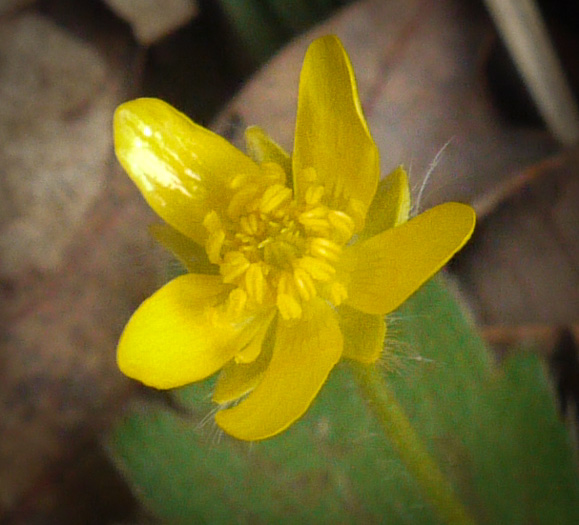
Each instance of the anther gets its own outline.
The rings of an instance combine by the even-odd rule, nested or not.
[[[291,276],[288,272],[283,272],[279,277],[277,285],[277,292],[279,296],[279,294],[294,295],[294,290],[292,284],[290,280]]]
[[[300,214],[298,219],[300,222],[309,220],[314,219],[324,218],[327,216],[328,212],[327,208],[323,206],[320,206],[313,208]]]
[[[324,206],[318,206],[299,215],[298,220],[304,227],[317,232],[322,232],[329,231],[329,224],[327,219],[328,209]]]
[[[215,210],[211,210],[210,212],[205,215],[203,222],[203,226],[207,229],[210,234],[218,230],[222,230],[223,229],[220,217]]]
[[[348,200],[346,212],[354,221],[357,229],[360,230],[363,228],[367,209],[363,202],[355,198],[351,198]]]
[[[244,216],[240,218],[240,224],[241,228],[247,235],[252,236],[256,235],[258,231],[258,218],[253,214],[249,214],[251,215]]]
[[[260,211],[266,214],[271,212],[280,206],[285,202],[291,199],[292,195],[292,190],[280,184],[274,184],[266,189],[261,199],[259,206]]]
[[[305,196],[305,200],[306,204],[311,205],[315,205],[319,203],[324,194],[325,190],[323,186],[317,185],[312,185],[307,188]]]
[[[238,251],[233,251],[225,254],[224,260],[220,267],[220,271],[223,277],[223,281],[226,283],[231,283],[245,272],[250,267],[250,263],[242,253]]]
[[[317,294],[315,285],[310,275],[304,269],[300,268],[296,268],[294,271],[294,282],[296,286],[298,292],[304,301],[309,301],[311,298],[316,296]]]
[[[335,235],[337,241],[343,243],[349,240],[353,235],[356,225],[353,219],[347,214],[343,212],[335,210],[333,210],[328,213],[328,221],[333,226]]]
[[[236,190],[240,188],[246,184],[250,178],[251,177],[247,174],[241,173],[237,175],[229,182],[229,187],[234,190]]]
[[[244,187],[234,194],[230,201],[227,209],[227,213],[230,218],[235,219],[239,218],[239,216],[250,211],[250,205],[255,198],[259,189],[256,184],[251,184]]]
[[[271,185],[276,183],[281,184],[285,183],[286,176],[285,172],[282,167],[278,164],[274,162],[263,162],[260,166],[263,172],[264,178],[266,178]]]
[[[329,263],[317,258],[309,256],[305,256],[297,261],[296,266],[305,270],[314,279],[320,281],[327,281],[331,279],[335,273],[334,267]]]
[[[243,312],[247,303],[247,293],[240,288],[236,288],[229,293],[227,304],[227,313],[230,317],[235,318],[239,317]]]
[[[248,296],[259,304],[263,303],[265,294],[266,284],[261,265],[256,263],[250,265],[245,274],[245,283]]]
[[[297,300],[293,296],[286,294],[278,294],[276,302],[277,307],[279,312],[283,319],[287,320],[300,318],[302,314],[302,310],[301,306]]]
[[[340,246],[333,241],[329,239],[322,237],[318,237],[310,239],[310,253],[315,256],[327,259],[333,261],[337,261],[342,250]]]
[[[225,240],[226,235],[224,230],[222,229],[212,232],[207,239],[205,246],[206,252],[209,259],[213,264],[218,264],[222,262],[221,251],[223,247]]]

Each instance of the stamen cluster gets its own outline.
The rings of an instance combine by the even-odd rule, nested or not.
[[[231,195],[227,209],[221,212],[213,210],[206,215],[203,223],[209,234],[205,247],[210,261],[218,265],[224,282],[234,284],[235,288],[230,293],[225,307],[233,314],[240,314],[247,309],[275,304],[284,319],[301,318],[304,304],[318,295],[338,305],[347,298],[346,286],[338,279],[335,265],[339,261],[343,246],[351,239],[357,224],[349,213],[331,208],[325,203],[326,191],[324,186],[316,182],[316,172],[310,168],[306,172],[307,187],[302,199],[296,200],[291,189],[286,186],[286,174],[278,164],[266,162],[261,165],[261,177],[257,179],[240,173],[228,184]]]

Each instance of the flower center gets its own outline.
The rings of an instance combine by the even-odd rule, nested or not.
[[[224,282],[234,284],[236,288],[229,295],[227,306],[233,313],[240,313],[246,309],[264,305],[275,305],[284,319],[301,318],[304,304],[319,295],[338,306],[347,296],[347,289],[336,277],[335,263],[339,260],[343,245],[351,238],[356,225],[351,216],[342,211],[332,209],[324,203],[325,188],[317,183],[312,169],[308,175],[309,185],[301,202],[294,200],[292,190],[285,185],[286,174],[281,167],[273,163],[263,163],[259,180],[240,174],[230,182],[231,197],[228,206],[221,213],[214,210],[206,215],[204,223],[209,235],[205,246],[210,262],[219,265]]]

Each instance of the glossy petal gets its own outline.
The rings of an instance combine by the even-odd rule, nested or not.
[[[359,240],[364,240],[393,227],[400,225],[408,220],[410,209],[410,190],[406,172],[402,167],[398,167],[379,182],[377,192],[369,208],[365,229],[360,233]]]
[[[212,274],[219,274],[219,267],[211,263],[208,259],[205,249],[190,238],[184,235],[174,228],[167,224],[154,224],[149,227],[149,231],[156,240],[171,252],[184,266],[188,270],[193,273]]]
[[[279,145],[261,128],[257,126],[251,126],[246,129],[245,133],[246,149],[248,154],[253,160],[259,164],[266,162],[273,162],[282,167],[288,179],[288,186],[291,186],[291,171],[292,167],[291,163],[291,159],[288,153]]]
[[[364,118],[358,94],[353,70],[348,57],[339,40],[334,36],[326,36],[313,42],[308,49],[301,72],[293,162],[294,184],[298,198],[303,198],[308,185],[308,177],[303,168],[315,168],[317,181],[326,187],[326,193],[330,198],[330,204],[344,209],[349,199],[353,198],[360,202],[364,212],[370,204],[376,190],[379,178],[379,154]]]
[[[298,322],[279,321],[271,361],[264,374],[262,380],[249,396],[236,407],[219,412],[216,416],[216,422],[228,434],[243,440],[258,440],[270,437],[282,431],[303,415],[310,405],[325,381],[329,373],[341,356],[343,341],[336,314],[327,303],[321,300],[312,300],[309,315]]]
[[[209,311],[209,307],[222,303],[225,293],[231,288],[221,283],[221,276],[211,276],[188,274],[171,281],[145,301],[131,317],[120,339],[117,352],[118,366],[124,374],[156,388],[164,389],[177,387],[206,378],[221,368],[251,341],[262,325],[263,317],[247,318],[234,323],[227,316],[209,315],[220,310]]]
[[[378,315],[368,314],[342,304],[338,309],[340,325],[344,339],[344,346],[343,357],[355,360],[366,364],[370,364],[378,360],[383,350],[386,332],[386,323],[383,315]]]
[[[154,211],[169,224],[202,245],[206,236],[205,228],[201,224],[206,214],[212,209],[221,209],[227,202],[226,183],[239,173],[259,174],[258,167],[252,160],[221,137],[194,123],[184,115],[163,101],[155,99],[138,99],[123,104],[116,110],[114,120],[114,133],[115,149],[118,159]]]
[[[274,323],[268,326],[266,338],[261,340],[262,345],[260,354],[255,361],[246,364],[238,363],[234,360],[224,366],[218,378],[212,398],[214,402],[221,404],[227,403],[236,400],[255,388],[260,381],[271,359],[273,344],[273,336],[275,332]]]
[[[398,227],[387,230],[378,235],[349,247],[344,256],[344,265],[350,273],[348,285],[349,296],[345,304],[371,314],[386,314],[396,309],[425,282],[439,270],[466,242],[472,234],[476,220],[473,209],[469,206],[457,203],[446,203],[431,209]]]

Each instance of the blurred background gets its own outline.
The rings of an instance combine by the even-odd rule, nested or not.
[[[415,197],[422,191],[420,210],[450,199],[473,203],[481,218],[474,239],[449,268],[485,337],[496,349],[498,358],[512,344],[532,338],[550,361],[562,401],[577,395],[579,379],[575,345],[579,331],[579,154],[575,103],[579,84],[579,9],[573,0],[539,2],[541,17],[557,55],[569,97],[558,100],[557,85],[546,99],[560,101],[563,117],[550,119],[543,99],[525,83],[500,19],[479,0],[369,0],[358,2],[331,0],[0,0],[0,524],[146,522],[129,489],[101,451],[100,440],[132,397],[157,395],[124,378],[115,367],[115,344],[122,328],[135,307],[165,280],[168,256],[149,239],[146,226],[156,220],[113,157],[111,123],[116,105],[136,96],[158,96],[240,145],[245,126],[258,123],[291,152],[299,72],[307,43],[320,34],[335,33],[342,39],[356,69],[362,102],[381,155],[383,174],[402,163],[409,169]],[[545,65],[534,74],[551,81],[555,74]]]

